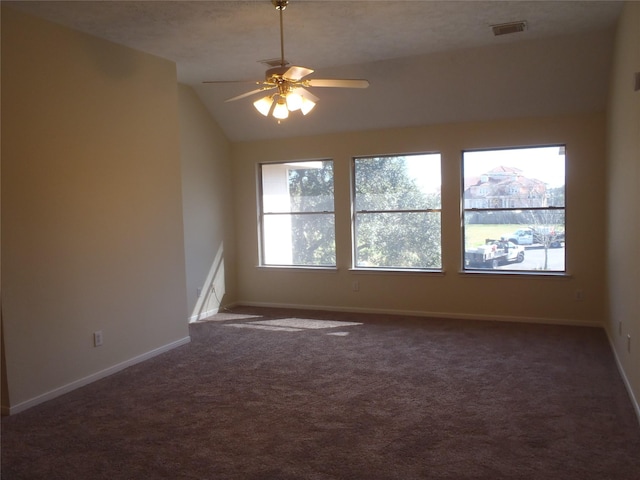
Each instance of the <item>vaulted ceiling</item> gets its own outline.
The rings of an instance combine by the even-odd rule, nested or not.
[[[267,66],[261,61],[280,57],[280,28],[278,14],[269,0],[230,1],[85,1],[3,2],[23,11],[72,28],[176,62],[179,82],[191,85],[231,141],[242,141],[453,122],[598,111],[605,108],[615,25],[623,3],[618,1],[527,1],[291,0],[284,13],[284,49],[287,62],[316,70],[308,78],[366,78],[371,82],[368,89],[313,88],[313,92],[321,101],[306,118],[296,112],[280,124],[257,113],[251,104],[260,94],[230,103],[225,100],[257,87],[250,84],[202,84],[206,80],[262,80]],[[494,37],[491,25],[525,20],[527,28],[523,32]]]

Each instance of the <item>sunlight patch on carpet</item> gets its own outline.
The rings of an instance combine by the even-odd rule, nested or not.
[[[256,315],[241,314],[227,313],[222,312],[215,314],[206,318],[198,320],[196,323],[213,322],[233,320],[240,321],[238,320],[243,320],[255,318],[259,318],[262,316]]]
[[[292,318],[284,318],[286,319],[265,320],[249,322],[254,325],[264,325],[282,327],[286,327],[304,329],[315,329],[336,328],[348,326],[362,325],[362,323],[338,321]]]
[[[326,334],[326,335],[337,336],[348,336],[349,334],[349,332],[331,332]]]
[[[285,331],[292,332],[301,331],[305,330],[300,328],[284,327],[264,325],[258,325],[250,323],[244,324],[227,324],[223,326],[250,329],[254,329],[276,331]]]
[[[284,318],[286,319],[263,320],[255,321],[244,323],[232,323],[224,325],[230,327],[276,331],[296,332],[310,330],[339,328],[362,325],[363,323],[326,320],[321,320],[294,318]],[[339,336],[346,336],[349,332],[333,332],[329,334]]]

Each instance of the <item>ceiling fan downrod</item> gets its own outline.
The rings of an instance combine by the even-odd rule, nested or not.
[[[290,0],[272,0],[272,3],[279,12],[280,25],[281,55],[281,67],[285,67],[286,63],[284,53],[284,42],[283,19],[283,11],[287,6]]]

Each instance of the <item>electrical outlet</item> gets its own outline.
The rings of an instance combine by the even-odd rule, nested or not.
[[[197,287],[196,290],[196,294],[197,298],[200,298],[202,293],[202,287]]]
[[[353,281],[352,286],[352,290],[356,292],[359,291],[359,282],[357,281]]]
[[[575,300],[578,301],[582,301],[584,297],[583,291],[581,289],[577,289],[575,292]]]
[[[103,335],[102,331],[95,331],[93,335],[94,343],[94,347],[98,347],[103,345]]]

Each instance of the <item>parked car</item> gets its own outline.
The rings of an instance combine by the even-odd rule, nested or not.
[[[515,232],[503,236],[503,238],[517,245],[533,245],[537,244],[542,245],[547,245],[553,248],[560,248],[565,240],[565,236],[563,231],[559,231],[552,227],[541,226],[539,227],[530,227],[516,230]]]
[[[517,245],[532,245],[534,242],[534,236],[533,231],[530,227],[525,229],[519,229],[512,233],[502,236],[507,240]]]

